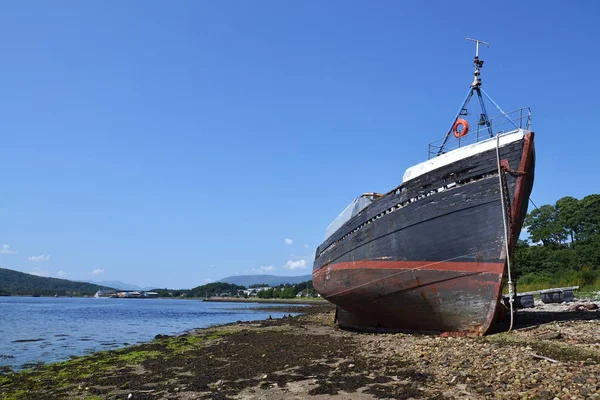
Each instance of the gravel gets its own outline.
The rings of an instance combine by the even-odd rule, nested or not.
[[[78,369],[92,372],[71,376],[66,373],[75,369],[69,362],[28,372],[0,374],[0,399],[40,398],[49,399],[74,398],[143,399],[344,399],[600,399],[600,313],[596,310],[567,311],[571,304],[542,305],[519,311],[515,316],[515,330],[474,338],[448,337],[412,334],[375,334],[344,331],[333,325],[333,307],[329,305],[313,306],[307,314],[284,319],[232,324],[198,331],[186,337],[162,337],[150,343],[119,352],[105,352],[76,360]],[[107,360],[128,360],[129,364],[107,365]],[[104,370],[94,369],[94,365],[104,366]]]

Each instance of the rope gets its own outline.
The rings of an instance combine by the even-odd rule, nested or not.
[[[504,188],[502,178],[504,173],[503,172],[500,161],[499,147],[500,139],[500,135],[497,135],[497,139],[496,148],[498,172],[502,207],[503,223],[504,229],[506,257],[507,259],[508,279],[509,293],[510,319],[510,325],[508,331],[510,332],[513,327],[514,318],[513,313],[513,304],[514,300],[513,285],[511,274],[510,256],[509,245],[509,240],[507,222],[507,217],[505,201],[504,196]]]

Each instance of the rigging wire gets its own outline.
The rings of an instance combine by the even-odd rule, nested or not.
[[[536,204],[535,204],[531,198],[529,198],[529,200],[538,211],[539,209]]]
[[[510,332],[513,327],[514,317],[513,312],[514,294],[511,270],[509,244],[509,237],[507,223],[506,207],[504,197],[504,189],[502,180],[503,172],[501,167],[499,150],[500,144],[500,135],[497,135],[496,148],[497,161],[501,200],[504,231],[505,241],[505,247],[507,264],[508,276],[509,296],[510,316],[510,325],[508,331]]]
[[[481,88],[480,89],[481,91],[490,101],[500,112],[516,129],[518,129],[518,127],[513,120],[509,118],[506,114],[494,100]]]

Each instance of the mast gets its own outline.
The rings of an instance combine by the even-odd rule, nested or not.
[[[442,144],[439,149],[437,155],[444,154],[444,148],[453,130],[455,124],[460,117],[468,115],[467,107],[474,93],[477,95],[481,109],[480,120],[479,118],[478,125],[487,127],[489,136],[493,137],[492,129],[485,106],[482,93],[481,84],[482,86],[480,69],[483,67],[484,61],[479,59],[479,45],[482,44],[490,47],[490,43],[476,39],[466,38],[467,41],[475,42],[476,46],[476,53],[474,59],[474,77],[469,89],[468,93],[460,108],[458,113],[452,122],[452,124],[445,137]]]
[[[474,75],[474,79],[472,85],[471,83],[471,88],[478,88],[481,86],[480,69],[483,67],[484,61],[479,59],[479,44],[486,44],[489,48],[489,43],[474,39],[466,38],[467,41],[472,41],[476,43],[476,53],[474,59],[474,69],[475,67]]]

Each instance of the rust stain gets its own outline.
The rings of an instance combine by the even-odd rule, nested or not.
[[[511,211],[512,220],[518,223],[520,221],[524,218],[523,210],[527,208],[523,206],[529,200],[524,198],[523,193],[528,185],[533,178],[531,174],[529,175],[520,175],[518,176],[513,197],[513,207]],[[532,166],[534,155],[534,148],[533,143],[534,133],[530,132],[525,136],[523,152],[519,168],[522,171],[530,172]]]
[[[467,331],[451,332],[444,332],[439,335],[442,337],[469,337],[480,336],[481,334],[477,332],[480,330],[476,330],[472,332]]]

